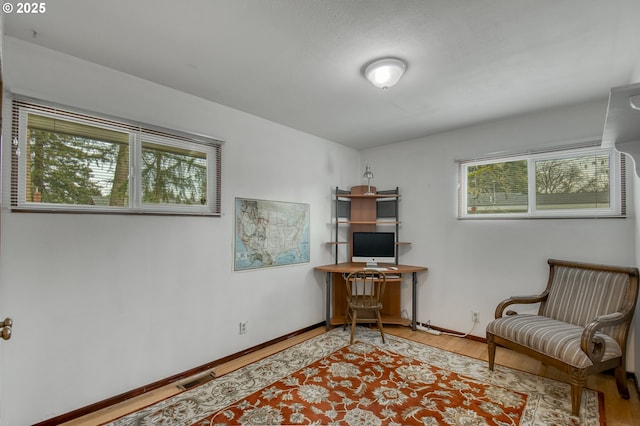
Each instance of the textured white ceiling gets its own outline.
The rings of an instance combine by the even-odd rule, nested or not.
[[[7,35],[19,38],[223,104],[358,149],[414,138],[501,117],[608,96],[611,87],[629,84],[635,67],[640,67],[640,0],[129,0],[56,0],[47,2],[44,15],[4,14],[4,30]],[[384,92],[375,88],[362,77],[361,67],[372,59],[388,55],[400,57],[408,62],[408,71],[398,85]]]

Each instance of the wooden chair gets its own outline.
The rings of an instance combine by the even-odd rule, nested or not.
[[[488,324],[486,333],[488,346],[489,369],[493,371],[496,345],[500,345],[525,354],[567,372],[571,386],[571,410],[574,417],[579,415],[583,388],[588,375],[614,368],[618,392],[625,399],[629,398],[626,370],[627,339],[638,296],[638,269],[555,260],[549,260],[550,271],[546,289],[540,295],[512,297],[499,303],[495,312],[495,320]],[[517,305],[539,303],[538,314],[519,314],[513,311],[504,312],[509,305]]]
[[[357,323],[376,323],[381,335],[383,344],[385,340],[381,317],[381,311],[383,307],[382,300],[386,285],[386,276],[382,271],[365,270],[361,270],[349,274],[345,280],[346,286],[347,312],[346,310],[344,328],[351,324],[351,332],[350,343],[353,344],[355,329]]]

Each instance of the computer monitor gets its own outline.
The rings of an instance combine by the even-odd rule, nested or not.
[[[352,262],[366,262],[366,267],[376,267],[378,262],[385,263],[395,263],[395,234],[392,232],[353,232],[352,237]]]

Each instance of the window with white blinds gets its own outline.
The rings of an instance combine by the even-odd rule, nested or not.
[[[458,199],[458,217],[463,219],[518,218],[598,217],[624,217],[626,213],[626,197],[624,156],[613,149],[600,148],[598,141],[576,147],[526,153],[522,154],[458,161],[459,190]]]
[[[13,211],[43,211],[209,215],[220,215],[222,151],[222,142],[216,139],[173,131],[77,111],[72,109],[14,97],[12,104],[12,141],[11,206]]]

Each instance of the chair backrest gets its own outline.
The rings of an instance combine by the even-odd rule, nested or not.
[[[347,299],[350,304],[355,307],[365,309],[381,308],[382,304],[382,299],[386,284],[386,276],[383,272],[370,270],[361,270],[349,274],[345,281],[347,288]]]
[[[546,302],[541,305],[540,314],[544,316],[565,322],[581,326],[585,326],[598,316],[617,312],[626,313],[630,311],[632,315],[636,303],[638,291],[638,270],[634,268],[610,267],[598,265],[549,260],[550,270],[549,281],[547,287],[549,294]],[[602,329],[607,334],[614,334],[614,328],[610,326],[610,330]]]

